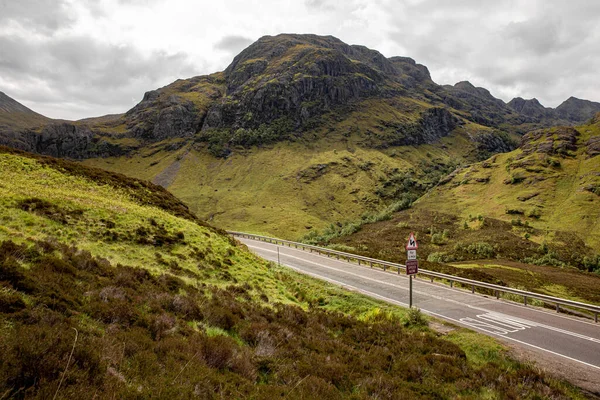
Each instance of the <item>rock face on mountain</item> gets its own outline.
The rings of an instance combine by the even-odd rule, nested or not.
[[[450,134],[460,122],[459,118],[443,108],[431,108],[424,112],[421,117],[419,124],[421,129],[422,134],[417,136],[417,142],[413,144],[432,143]]]
[[[22,150],[55,157],[78,159],[97,157],[117,156],[125,153],[122,147],[101,140],[86,126],[78,126],[71,123],[63,122],[59,123],[53,123],[43,126],[40,131],[26,130],[19,132],[11,131],[0,134],[0,145],[4,145]]]
[[[337,105],[350,103],[372,96],[382,95],[391,89],[386,85],[386,75],[398,74],[394,64],[379,53],[361,46],[350,46],[332,37],[322,37],[311,35],[286,35],[282,37],[265,37],[250,46],[236,57],[224,73],[227,84],[226,98],[210,110],[204,128],[253,128],[283,118],[289,119],[295,128],[299,127],[309,119]]]
[[[76,123],[56,123],[30,110],[0,92],[0,142],[41,153],[76,158],[83,158],[129,151],[125,146],[115,144],[115,139],[130,139],[140,146],[169,139],[194,140],[205,143],[214,155],[227,156],[235,146],[253,146],[283,140],[319,130],[337,131],[349,117],[361,112],[360,123],[355,123],[354,132],[369,146],[380,146],[429,143],[447,135],[458,126],[468,122],[494,128],[484,135],[493,136],[501,130],[512,133],[524,133],[529,130],[559,123],[568,125],[584,122],[600,109],[600,104],[571,98],[554,110],[543,107],[537,100],[514,99],[508,104],[466,81],[443,86],[434,83],[427,68],[408,57],[385,57],[380,53],[362,46],[346,44],[332,36],[283,34],[263,37],[241,52],[223,72],[181,80],[159,89],[147,92],[140,103],[123,115],[110,118],[110,124],[103,123],[101,119],[92,119]],[[503,148],[508,142],[503,138],[479,139],[481,145],[490,150]]]
[[[203,116],[191,101],[175,95],[171,95],[162,100],[159,91],[154,90],[146,93],[142,101],[132,109],[125,114],[125,118],[127,126],[134,137],[152,141],[156,141],[163,140],[167,138],[190,137],[194,135],[199,129],[203,120]]]

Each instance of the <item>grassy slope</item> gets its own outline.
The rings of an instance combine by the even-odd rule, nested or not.
[[[419,163],[430,165],[443,165],[469,159],[473,147],[464,128],[459,128],[452,135],[433,145],[393,147],[386,149],[365,148],[359,144],[366,139],[359,134],[339,135],[345,130],[316,134],[315,142],[310,143],[307,138],[294,142],[284,142],[258,149],[239,150],[226,159],[216,159],[201,147],[189,145],[175,152],[146,149],[131,157],[85,160],[85,164],[120,172],[132,176],[151,180],[178,163],[168,189],[184,202],[201,217],[222,228],[262,233],[295,239],[301,238],[312,229],[321,229],[334,222],[360,219],[362,213],[381,209],[392,200],[379,198],[375,193],[378,186],[395,173],[418,169]],[[424,173],[418,172],[413,176],[417,180],[428,180]],[[328,165],[320,172],[319,165]]]
[[[415,206],[417,210],[437,210],[465,217],[480,214],[508,221],[518,218],[528,221],[530,225],[541,230],[574,232],[590,246],[600,253],[600,196],[584,189],[588,186],[598,186],[600,182],[600,165],[598,156],[590,157],[586,154],[586,143],[591,137],[600,135],[600,123],[576,128],[580,135],[576,139],[576,149],[568,151],[564,154],[547,154],[537,151],[527,155],[521,148],[510,153],[498,155],[485,162],[476,164],[459,172],[450,182],[433,190],[417,202]],[[542,137],[531,142],[534,147],[553,140],[555,146],[560,143],[560,130],[546,130]],[[514,210],[512,214],[506,214],[510,210]],[[546,239],[542,237],[538,241]]]
[[[401,393],[412,398],[453,397],[477,398],[550,396],[565,398],[579,395],[566,385],[544,376],[536,370],[507,359],[503,348],[495,342],[459,329],[447,335],[458,347],[423,328],[401,329],[402,322],[407,320],[404,311],[264,263],[213,229],[167,212],[173,205],[159,209],[144,186],[98,180],[98,173],[66,173],[65,163],[53,164],[16,154],[0,153],[0,213],[0,349],[3,355],[0,394],[16,398],[47,398],[58,392],[60,396],[80,397],[94,392],[98,398],[196,395],[270,398],[284,395],[293,399],[318,393],[321,398],[392,397]],[[353,318],[318,310],[342,311]]]

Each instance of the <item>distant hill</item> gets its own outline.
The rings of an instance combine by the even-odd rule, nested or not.
[[[0,91],[0,133],[5,132],[9,130],[31,128],[50,122],[50,119],[31,110],[8,96],[4,93]]]

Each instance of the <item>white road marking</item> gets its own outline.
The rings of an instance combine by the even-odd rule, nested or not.
[[[537,326],[537,324],[533,322],[516,322],[510,317],[502,314],[489,313],[477,315],[475,318],[469,317],[461,318],[460,321],[466,325],[478,328],[487,332],[499,335],[506,335],[510,333],[513,333]]]

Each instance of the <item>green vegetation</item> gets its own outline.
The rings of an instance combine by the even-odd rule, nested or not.
[[[270,123],[268,126],[264,123],[256,128],[239,128],[234,130],[222,129],[208,129],[201,132],[196,136],[196,142],[203,143],[207,143],[207,148],[210,154],[216,157],[226,157],[231,154],[233,148],[240,146],[246,148],[257,146],[263,146],[287,139],[291,139],[293,130],[293,123],[288,119],[283,117]]]
[[[191,218],[176,217],[166,208],[181,211],[176,200],[125,178],[99,181],[96,170],[71,166],[78,173],[70,174],[68,162],[56,164],[18,154],[1,153],[0,214],[0,393],[7,398],[78,398],[82,397],[115,398],[210,396],[268,398],[361,398],[406,396],[411,398],[503,396],[509,398],[580,397],[571,386],[544,375],[536,368],[511,360],[497,342],[463,329],[453,330],[448,340],[426,327],[428,321],[416,310],[408,311],[352,293],[258,260],[236,242]],[[170,207],[160,208],[148,199],[157,198]]]

